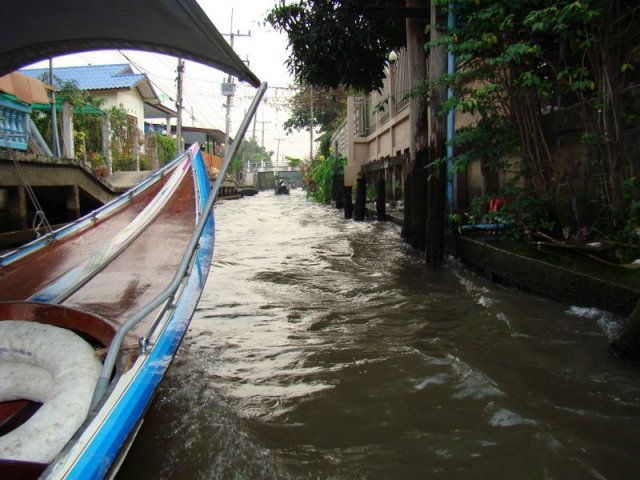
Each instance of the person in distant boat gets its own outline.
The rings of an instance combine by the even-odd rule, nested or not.
[[[284,180],[285,179],[279,179],[276,191],[276,193],[281,194],[288,194],[288,188],[285,183]]]

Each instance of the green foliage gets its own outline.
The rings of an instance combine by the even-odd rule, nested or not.
[[[341,85],[366,91],[381,88],[388,52],[405,44],[404,26],[406,21],[402,17],[374,16],[366,13],[367,7],[385,5],[404,6],[405,0],[298,0],[293,2],[282,0],[268,13],[266,20],[277,30],[286,32],[292,54],[286,61],[288,69],[300,84],[335,88]]]
[[[377,195],[376,185],[368,184],[366,187],[366,193],[365,195],[366,201],[372,201],[376,199]]]
[[[346,158],[340,155],[331,154],[327,157],[320,155],[314,160],[306,171],[304,180],[307,190],[307,195],[314,200],[320,203],[330,203],[333,197],[333,180],[335,174],[339,175],[343,174],[346,162]]]
[[[86,158],[93,163],[97,153],[102,152],[102,120],[103,116],[95,113],[102,107],[104,100],[96,97],[85,91],[80,91],[75,81],[62,82],[56,79],[58,87],[56,94],[57,98],[70,103],[73,109],[74,137],[74,147],[76,158],[82,161]],[[51,114],[34,110],[32,118],[46,142],[51,146]],[[58,125],[62,124],[61,111],[57,109]],[[48,82],[48,74],[42,80]]]
[[[170,161],[176,156],[176,146],[175,139],[171,137],[165,136],[159,133],[154,131],[152,135],[156,144],[157,149],[158,161],[159,166],[163,166]],[[142,163],[141,166],[142,169]]]
[[[112,158],[112,165],[113,171],[124,170],[133,170],[133,148],[139,148],[136,119],[129,114],[122,104],[109,108],[106,113],[110,116],[111,129],[112,133],[110,146]]]
[[[257,143],[256,139],[252,138],[247,138],[242,142],[231,163],[228,172],[233,175],[243,170],[245,165],[249,163],[254,164],[260,164],[261,162],[269,160],[271,156],[271,152],[269,152],[263,147]]]
[[[612,245],[611,260],[618,262],[629,262],[640,258],[640,202],[632,202],[629,211],[629,213],[623,221],[620,228],[604,236]]]
[[[298,158],[285,156],[285,158],[289,167],[294,168],[299,167],[303,164],[303,160]]]
[[[311,123],[311,102],[313,102],[313,125],[323,130],[328,129],[331,124],[338,118],[343,118],[346,114],[346,93],[345,89],[341,87],[332,89],[319,89],[306,87],[301,89],[290,99],[290,116],[285,122],[283,126],[287,133],[290,134],[297,130],[308,130]]]
[[[541,197],[529,188],[521,188],[516,181],[509,182],[498,194],[478,196],[472,199],[468,222],[472,224],[485,223],[503,223],[516,225],[516,229],[507,231],[507,234],[517,238],[528,237],[535,231],[552,232],[558,227],[553,219],[554,204],[549,197]],[[491,199],[500,199],[501,207],[493,211],[488,208]]]
[[[326,131],[328,132],[323,133],[318,140],[319,144],[318,151],[318,155],[321,155],[325,157],[329,157],[332,153],[331,146],[331,135],[332,135],[331,131]]]
[[[629,262],[634,260],[640,258],[640,201],[633,198],[638,190],[638,179],[631,177],[622,182],[625,201],[629,203],[629,208],[624,212],[614,212],[617,216],[618,224],[618,228],[611,230],[609,223],[609,216],[612,214],[598,201],[593,207],[603,209],[599,220],[591,229],[592,236],[596,236],[600,239],[604,239],[610,245],[609,256],[609,260],[616,262]]]
[[[619,230],[634,231],[636,213],[634,203],[640,195],[636,186],[629,197],[624,194],[623,179],[635,176],[633,164],[622,149],[621,128],[634,126],[635,112],[627,111],[621,94],[628,82],[637,82],[638,59],[637,48],[640,37],[637,2],[630,0],[559,0],[552,2],[541,0],[492,0],[488,2],[473,0],[437,0],[444,11],[454,5],[458,25],[437,42],[427,44],[427,49],[443,44],[456,53],[459,69],[456,74],[431,79],[431,83],[443,83],[455,91],[455,97],[444,104],[445,109],[472,115],[474,123],[458,131],[455,146],[454,171],[462,171],[474,160],[481,159],[484,167],[497,171],[506,169],[500,159],[514,153],[522,158],[521,174],[525,184],[519,192],[500,192],[511,196],[511,200],[502,213],[526,228],[552,228],[546,210],[555,204],[557,193],[579,185],[565,185],[564,166],[559,162],[553,144],[547,136],[544,113],[560,105],[577,104],[584,127],[581,143],[589,149],[589,177],[604,180],[590,184],[599,191],[589,193],[602,217],[602,234],[612,235]],[[479,205],[486,203],[486,198],[479,198]]]

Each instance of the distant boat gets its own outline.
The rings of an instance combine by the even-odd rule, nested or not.
[[[281,178],[276,181],[275,193],[278,195],[287,195],[290,193],[290,189],[288,184],[285,179]]]

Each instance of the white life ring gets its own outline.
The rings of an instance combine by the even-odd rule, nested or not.
[[[43,404],[28,421],[0,438],[0,458],[49,464],[70,439],[85,419],[88,413],[94,389],[101,370],[101,364],[90,345],[72,331],[50,325],[18,320],[0,321],[0,401],[9,401],[23,399],[39,402]]]

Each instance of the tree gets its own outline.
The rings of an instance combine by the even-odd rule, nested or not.
[[[233,175],[244,169],[247,164],[251,164],[255,165],[271,159],[272,152],[267,152],[266,149],[258,144],[255,138],[245,138],[233,158],[229,168],[229,173]]]
[[[305,173],[304,180],[307,191],[307,195],[316,201],[322,203],[328,203],[334,198],[334,180],[336,173],[343,172],[346,161],[345,157],[332,153],[326,157],[322,154],[312,160]]]
[[[131,116],[122,104],[107,109],[107,113],[110,117],[110,121],[112,133],[111,140],[111,152],[114,171],[121,170],[131,170],[133,166],[133,161],[134,149],[139,149],[139,144],[138,131],[135,118]]]
[[[268,14],[267,21],[276,29],[287,33],[292,54],[286,61],[287,67],[301,85],[309,85],[331,88],[345,87],[368,91],[381,87],[384,76],[384,68],[389,51],[405,44],[403,20],[384,17],[375,17],[366,14],[366,7],[373,5],[405,5],[403,0],[390,0],[386,1],[374,0],[299,0],[292,3],[281,0]]]
[[[289,135],[295,130],[303,130],[308,129],[311,124],[310,114],[312,110],[314,116],[313,121],[313,126],[318,127],[322,130],[330,129],[335,121],[344,117],[346,109],[346,92],[343,87],[333,88],[321,88],[313,89],[308,86],[299,90],[290,100],[290,117],[285,122],[283,126]],[[313,110],[310,107],[311,101],[313,103]]]
[[[86,156],[89,160],[93,160],[97,153],[97,158],[102,158],[99,154],[102,149],[102,122],[103,114],[99,111],[102,107],[104,100],[78,88],[77,82],[71,80],[62,82],[59,78],[55,77],[54,82],[57,86],[57,98],[62,101],[69,102],[73,108],[74,138],[76,157],[82,161]],[[47,142],[51,145],[51,131],[50,112],[46,113],[36,110],[32,115],[34,122]],[[48,74],[41,75],[41,80],[48,82]],[[57,109],[57,114],[61,116],[61,109]],[[58,126],[63,122],[58,119]]]
[[[622,146],[623,119],[625,112],[623,92],[630,79],[638,80],[635,72],[640,66],[638,60],[638,43],[640,39],[640,6],[634,0],[587,0],[575,1],[561,0],[550,6],[544,5],[530,12],[524,23],[535,34],[554,39],[561,48],[544,52],[543,60],[549,71],[551,78],[558,80],[560,93],[576,97],[581,106],[585,129],[584,140],[590,145],[601,164],[601,173],[605,179],[604,195],[609,212],[610,228],[618,228],[625,210],[629,208],[629,198],[625,199],[624,180],[640,175]]]
[[[302,159],[293,157],[285,156],[285,158],[289,167],[294,168],[299,167],[303,164],[303,160]]]
[[[595,187],[594,203],[600,203],[610,229],[616,228],[624,211],[629,209],[634,196],[625,194],[625,180],[639,176],[621,145],[621,133],[625,111],[622,97],[628,76],[636,70],[638,43],[640,33],[637,2],[629,0],[559,0],[551,3],[541,0],[495,0],[479,4],[474,0],[438,1],[444,8],[453,3],[458,17],[457,27],[442,41],[458,55],[458,63],[464,65],[454,77],[442,80],[455,89],[456,97],[447,106],[476,116],[476,124],[458,131],[456,143],[462,153],[455,158],[455,168],[462,171],[471,160],[479,159],[487,169],[500,170],[506,153],[519,153],[523,161],[522,177],[534,195],[554,203],[561,186],[567,182],[565,168],[549,139],[544,112],[572,103],[580,105],[584,127],[583,142],[592,149],[591,179],[606,179]]]

